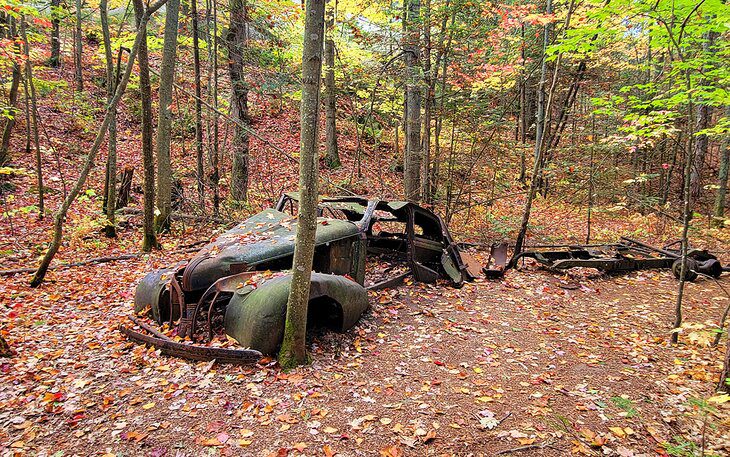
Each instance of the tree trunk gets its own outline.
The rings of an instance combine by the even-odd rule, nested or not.
[[[546,107],[546,95],[545,86],[547,82],[547,52],[550,42],[552,23],[549,23],[544,26],[543,37],[543,50],[541,62],[541,69],[537,97],[538,98],[536,124],[536,133],[534,153],[535,157],[542,156],[542,146],[545,127]],[[546,7],[546,15],[550,15],[553,13],[552,0],[547,0]],[[535,176],[531,177],[534,181]]]
[[[683,321],[682,310],[682,304],[688,268],[687,255],[689,247],[689,242],[688,237],[690,221],[692,216],[691,189],[691,174],[694,161],[693,157],[694,147],[693,143],[694,133],[692,130],[694,124],[693,115],[694,105],[690,95],[688,102],[688,133],[683,178],[683,227],[681,239],[681,246],[680,257],[681,263],[680,274],[677,297],[675,305],[675,319],[670,339],[673,344],[678,343],[678,330],[681,326]],[[690,69],[686,70],[686,89],[688,94],[691,94],[691,90]]]
[[[528,124],[527,119],[527,81],[525,43],[525,26],[523,22],[521,26],[521,44],[520,48],[521,64],[520,75],[519,98],[519,105],[518,124],[517,128],[519,132],[520,148],[520,173],[518,179],[524,185],[526,178],[526,152],[527,128]]]
[[[195,82],[195,127],[196,149],[196,171],[198,195],[201,208],[204,212],[204,179],[202,121],[202,106],[201,75],[199,45],[199,28],[198,21],[197,0],[191,0],[191,11],[190,11],[192,23],[194,76]]]
[[[720,161],[720,165],[718,173],[718,187],[714,206],[713,217],[713,226],[718,227],[722,227],[724,224],[725,201],[728,187],[728,177],[730,173],[730,138],[726,137],[721,154]],[[730,106],[726,108],[726,117],[730,117]]]
[[[178,23],[180,0],[168,0],[166,7],[164,41],[162,53],[162,60],[160,74],[158,123],[156,142],[157,164],[157,206],[159,213],[156,218],[155,225],[157,231],[169,231],[170,227],[172,176],[171,160],[170,156],[172,116],[171,108],[174,82],[177,44]],[[197,2],[193,0],[192,5]]]
[[[435,96],[432,83],[433,79],[431,61],[431,0],[424,0],[424,21],[423,25],[424,41],[424,56],[423,63],[425,84],[427,93],[426,94],[423,125],[424,129],[422,142],[423,168],[421,178],[421,194],[426,203],[433,204],[431,173],[431,126],[432,110],[435,103]]]
[[[322,60],[322,49],[324,30],[324,0],[307,0],[302,63],[302,95],[300,112],[301,118],[299,201],[299,211],[293,263],[291,287],[288,302],[283,342],[279,356],[279,363],[286,370],[306,362],[306,353],[305,342],[310,283],[314,252],[317,221],[318,175],[318,128],[320,87]]]
[[[83,92],[82,57],[82,0],[76,0],[76,17],[74,42],[75,44],[74,54],[75,76],[75,85],[77,93]]]
[[[718,392],[730,393],[730,336],[727,339],[727,346],[723,364],[723,369],[721,373],[717,388]]]
[[[39,201],[38,206],[39,214],[38,218],[43,219],[45,211],[44,204],[44,183],[42,169],[42,157],[40,147],[38,127],[38,121],[37,98],[36,94],[31,61],[27,57],[25,61],[26,85],[26,96],[30,96],[30,117],[32,124],[33,140],[35,149],[37,188],[38,186],[38,197]],[[21,15],[20,30],[24,48],[24,52],[26,56],[30,56],[30,49],[26,31],[25,16]]]
[[[231,117],[236,120],[233,127],[233,137],[231,145],[233,157],[233,162],[231,174],[231,196],[234,201],[246,201],[248,188],[249,156],[249,133],[248,128],[250,124],[248,109],[248,85],[244,78],[244,65],[248,43],[248,6],[246,0],[230,0],[230,25],[227,37],[229,64],[229,72],[232,88]]]
[[[690,178],[691,196],[695,203],[699,199],[702,188],[702,178],[709,140],[706,134],[699,133],[694,141],[694,156]],[[712,114],[712,108],[704,101],[700,100],[697,104],[697,115],[695,132],[699,132],[708,128]],[[708,54],[712,53],[714,48],[713,44],[715,35],[712,31],[705,34],[705,41],[703,44],[703,51]],[[702,81],[700,84],[704,85],[707,81]]]
[[[404,49],[406,100],[405,108],[406,118],[406,146],[404,154],[404,182],[405,198],[410,201],[416,202],[420,201],[422,156],[421,139],[421,102],[420,77],[420,0],[407,0],[407,15],[404,19],[405,23],[405,37]]]
[[[114,97],[108,105],[104,118],[90,150],[83,165],[76,183],[64,200],[54,218],[53,238],[30,283],[31,287],[37,287],[42,283],[52,260],[60,247],[63,235],[63,225],[68,209],[80,192],[84,185],[99,150],[102,144],[112,116],[125,90],[131,74],[134,62],[142,42],[146,37],[142,31],[146,29],[146,25],[150,15],[164,4],[164,0],[159,0],[151,6],[148,7],[137,29],[137,35],[133,44],[125,71],[117,87]]]
[[[144,195],[143,239],[142,250],[146,252],[159,247],[154,229],[155,203],[155,168],[152,135],[152,101],[147,40],[147,35],[146,23],[142,22],[144,14],[144,6],[142,0],[133,0],[138,31],[142,36],[138,51],[139,57],[138,61],[139,71],[139,86],[141,95],[142,117],[142,153],[144,173],[144,181],[143,185]]]
[[[335,72],[334,73],[335,55],[335,49],[333,36],[335,24],[335,16],[337,5],[337,0],[327,0],[328,4],[326,14],[326,31],[324,47],[325,73],[324,84],[325,82],[326,144],[326,163],[328,168],[333,169],[341,167],[338,149],[336,125],[336,116],[337,112],[336,103]]]
[[[690,185],[692,200],[698,201],[702,188],[702,178],[709,140],[706,134],[697,134],[694,143],[693,162],[690,175]],[[697,106],[695,131],[697,132],[709,128],[709,121],[711,117],[711,107],[705,104],[701,104]]]
[[[17,102],[19,91],[19,86],[21,78],[21,70],[19,65],[13,59],[12,70],[12,77],[8,97],[9,115],[6,119],[2,132],[2,138],[0,141],[0,166],[2,166],[10,160],[9,152],[9,146],[12,130],[15,124],[15,117],[18,113],[18,109],[14,108]],[[15,18],[8,17],[8,30],[7,39],[16,40]],[[16,41],[16,45],[14,48],[16,55],[21,53]]]
[[[49,66],[55,68],[59,67],[61,63],[60,44],[60,16],[61,0],[50,0],[51,16],[51,22],[52,26],[50,43],[51,55],[48,62]]]
[[[217,10],[217,0],[212,0],[213,12],[213,39],[212,70],[213,76],[212,93],[214,114],[213,115],[213,142],[210,161],[211,163],[211,169],[209,177],[211,186],[213,190],[213,207],[215,216],[219,215],[220,202],[219,183],[220,178],[219,163],[219,132],[218,93],[218,33]]]
[[[109,125],[108,150],[106,168],[105,183],[103,203],[103,209],[107,217],[107,221],[104,230],[106,237],[116,237],[115,213],[116,207],[116,178],[117,160],[116,137],[116,110],[113,110]],[[107,103],[110,103],[116,88],[116,81],[108,17],[108,0],[100,0],[100,12],[106,68],[106,75]]]

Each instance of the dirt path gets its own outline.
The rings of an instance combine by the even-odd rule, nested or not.
[[[15,277],[0,284],[3,319],[14,318],[8,337],[20,355],[0,363],[0,448],[5,453],[50,455],[61,449],[70,454],[169,455],[199,455],[213,451],[226,455],[442,455],[491,455],[511,449],[510,455],[639,455],[665,452],[658,442],[700,442],[700,415],[690,399],[709,397],[719,372],[720,352],[694,343],[672,347],[668,342],[676,283],[669,273],[643,272],[615,278],[562,278],[540,271],[511,272],[500,282],[478,281],[459,290],[413,283],[371,295],[372,309],[354,330],[344,335],[321,333],[310,341],[314,364],[285,375],[270,363],[250,368],[188,363],[127,343],[115,329],[131,310],[132,288],[142,272],[158,264],[160,260],[111,263],[102,283],[84,277],[80,270],[56,272],[40,292],[30,291]],[[695,324],[717,319],[727,302],[712,281],[689,285],[686,320]],[[727,408],[708,418],[706,447],[721,455],[728,450]]]

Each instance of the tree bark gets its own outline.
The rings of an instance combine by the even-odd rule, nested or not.
[[[204,167],[203,162],[202,107],[201,74],[199,44],[199,30],[198,19],[197,0],[191,0],[190,4],[191,8],[190,12],[191,16],[193,41],[193,55],[195,90],[195,127],[196,149],[196,170],[198,197],[202,209],[204,210]]]
[[[324,54],[325,64],[325,75],[324,82],[325,86],[326,140],[326,163],[328,168],[332,169],[339,168],[341,165],[338,148],[336,125],[336,117],[337,113],[336,102],[335,74],[334,70],[335,60],[335,49],[333,36],[335,24],[335,16],[337,5],[337,0],[327,0],[325,32]]]
[[[692,207],[691,176],[694,160],[693,156],[694,148],[693,142],[694,134],[692,130],[694,124],[693,115],[694,105],[691,95],[688,101],[688,130],[686,151],[683,178],[683,227],[682,231],[680,256],[681,264],[677,296],[675,304],[675,319],[670,339],[673,344],[677,343],[679,334],[678,330],[681,326],[683,321],[682,308],[682,304],[688,268],[687,255],[689,248],[688,232],[692,214]],[[691,82],[689,68],[686,72],[686,89],[688,94],[691,94]]]
[[[38,121],[37,98],[36,94],[31,61],[29,57],[25,59],[26,87],[26,94],[28,97],[28,89],[30,100],[30,118],[32,122],[33,141],[35,149],[36,173],[38,192],[38,201],[39,219],[43,219],[45,211],[44,205],[45,201],[44,196],[44,184],[42,168],[42,158],[40,146],[38,127]],[[30,56],[30,49],[26,31],[25,16],[21,15],[20,26],[21,38],[23,42],[25,56]]]
[[[724,224],[725,201],[728,187],[728,177],[730,174],[730,138],[726,137],[720,157],[720,164],[718,174],[718,186],[713,213],[713,226],[718,227],[722,227]],[[730,118],[730,105],[726,109],[725,116]]]
[[[721,373],[717,388],[718,392],[730,393],[730,336],[727,339],[727,346],[723,364],[723,369]]]
[[[157,164],[157,206],[159,213],[156,218],[155,225],[157,232],[170,230],[170,221],[172,194],[172,174],[170,149],[171,141],[172,114],[171,109],[175,71],[180,0],[168,0],[166,7],[165,26],[162,60],[160,74],[158,122],[156,142]],[[195,4],[197,0],[193,0],[191,4]]]
[[[314,252],[317,221],[318,175],[318,130],[320,87],[322,60],[322,49],[324,30],[324,0],[307,0],[302,63],[302,96],[300,112],[301,120],[299,200],[299,211],[292,274],[292,280],[287,309],[284,336],[278,362],[286,370],[306,362],[306,353],[305,342],[310,283]]]
[[[82,62],[82,0],[76,0],[76,17],[74,42],[75,44],[74,49],[75,82],[76,92],[83,92],[84,83],[83,85]]]
[[[424,44],[423,49],[424,53],[423,64],[426,92],[423,121],[423,126],[422,151],[423,161],[421,179],[421,195],[425,202],[429,204],[433,203],[432,193],[431,172],[431,124],[432,110],[434,103],[434,93],[432,89],[432,81],[433,77],[431,63],[431,0],[424,0],[424,19],[423,24]]]
[[[422,159],[421,136],[421,106],[420,73],[420,0],[408,0],[405,21],[404,51],[406,98],[405,108],[406,118],[406,146],[404,154],[404,182],[405,198],[410,201],[415,202],[421,201],[421,177]]]
[[[51,39],[50,43],[51,55],[48,62],[49,66],[55,68],[59,67],[61,63],[60,44],[60,25],[59,10],[61,6],[61,0],[50,0],[51,14],[51,22],[52,26],[51,33]]]
[[[229,71],[232,87],[231,118],[236,119],[233,128],[233,137],[231,145],[233,157],[233,162],[231,174],[231,198],[236,201],[246,201],[248,188],[249,156],[249,142],[250,138],[248,130],[250,123],[248,111],[248,85],[244,77],[244,65],[248,43],[248,6],[246,0],[230,0],[230,25],[227,37],[229,64]]]
[[[108,151],[106,167],[104,197],[103,202],[103,209],[107,217],[107,220],[104,230],[106,237],[116,237],[115,213],[116,207],[116,178],[117,170],[116,125],[116,109],[112,111],[108,132]],[[100,0],[100,14],[102,30],[106,69],[106,75],[107,103],[110,103],[116,89],[116,78],[114,68],[113,54],[111,44],[111,39],[108,16],[108,0]]]
[[[9,116],[5,121],[0,142],[0,166],[5,165],[10,159],[9,152],[9,147],[12,130],[15,124],[15,118],[19,111],[15,106],[17,102],[19,91],[21,76],[21,70],[19,65],[13,59],[12,68],[12,74],[10,88],[8,96],[8,106],[10,107]],[[12,17],[8,17],[8,31],[7,38],[12,40],[16,39],[15,21]],[[21,53],[17,43],[14,48],[16,55]]]
[[[142,153],[144,173],[143,181],[144,199],[144,213],[142,250],[146,252],[159,247],[154,229],[155,205],[155,168],[152,135],[152,101],[147,40],[147,33],[146,24],[142,20],[144,16],[144,6],[142,0],[133,0],[138,31],[142,36],[138,50],[139,84],[141,96],[142,116]]]
[[[709,140],[706,134],[699,133],[694,140],[694,156],[690,178],[691,196],[694,201],[698,201],[702,190],[702,177],[708,148]],[[700,132],[708,128],[712,114],[712,109],[706,102],[700,100],[697,104],[696,132]],[[713,44],[715,35],[712,31],[705,34],[705,41],[703,44],[703,51],[710,56],[713,50]],[[701,84],[706,84],[706,81],[702,81]]]
[[[113,112],[116,108],[125,90],[131,74],[135,59],[145,36],[142,31],[146,29],[146,25],[151,14],[164,4],[164,0],[159,0],[147,8],[137,29],[137,35],[133,44],[125,71],[117,87],[114,97],[108,105],[104,118],[95,138],[94,142],[86,158],[76,183],[64,200],[54,218],[53,238],[30,283],[31,287],[38,287],[43,281],[51,262],[61,245],[63,234],[63,225],[68,209],[80,192],[84,185],[96,157],[105,137]]]

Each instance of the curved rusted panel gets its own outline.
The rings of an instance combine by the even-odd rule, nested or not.
[[[266,354],[274,354],[279,346],[283,337],[287,303],[291,282],[291,274],[268,280],[253,291],[245,288],[239,289],[231,299],[226,309],[224,324],[226,333],[238,341],[240,345],[254,349]],[[311,279],[309,316],[318,315],[332,329],[339,332],[345,332],[353,326],[368,307],[367,291],[361,285],[343,276],[313,273]]]
[[[151,310],[153,320],[160,324],[165,321],[169,320],[170,307],[169,292],[168,286],[175,269],[160,269],[148,273],[140,282],[136,288],[134,302],[134,309],[135,313],[139,313],[149,306]]]

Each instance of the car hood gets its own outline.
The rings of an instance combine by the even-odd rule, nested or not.
[[[246,270],[264,262],[292,255],[294,251],[297,218],[273,209],[267,209],[255,215],[229,230],[201,249],[186,267],[183,277],[183,289],[187,291],[206,289],[220,278]],[[359,234],[359,229],[354,223],[336,219],[318,218],[316,234],[316,246]]]

